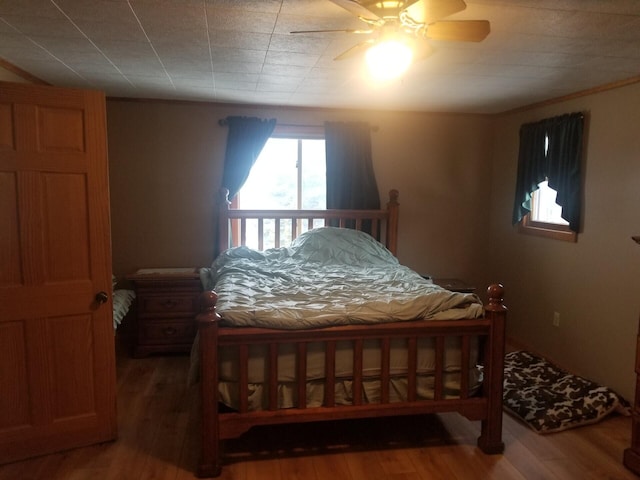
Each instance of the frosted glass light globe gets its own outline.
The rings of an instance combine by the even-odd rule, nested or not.
[[[373,78],[381,81],[394,79],[402,75],[410,67],[413,57],[413,53],[410,47],[406,44],[400,41],[394,40],[388,40],[377,44],[368,49],[366,53],[366,62],[369,70]]]

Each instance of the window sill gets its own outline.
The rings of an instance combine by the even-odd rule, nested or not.
[[[530,219],[530,215],[526,215],[519,224],[518,231],[524,234],[537,236],[575,243],[577,240],[577,233],[570,230],[568,226],[534,221]]]

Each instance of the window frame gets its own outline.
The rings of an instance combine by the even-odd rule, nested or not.
[[[520,233],[542,237],[563,241],[571,242],[573,243],[577,242],[577,232],[571,231],[568,225],[564,225],[552,223],[536,221],[531,219],[531,213],[527,213],[518,224],[518,229]]]

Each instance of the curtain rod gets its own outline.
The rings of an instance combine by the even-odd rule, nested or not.
[[[276,125],[280,127],[291,127],[314,128],[324,128],[324,125],[316,125],[294,124],[287,124],[277,123]],[[227,126],[228,122],[226,118],[217,120],[220,126]],[[371,131],[376,132],[379,130],[379,126],[375,125],[370,126]]]

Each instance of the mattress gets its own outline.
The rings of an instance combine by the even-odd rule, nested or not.
[[[266,383],[269,376],[267,346],[249,346],[248,373],[249,411],[266,409],[268,405],[268,389]],[[238,347],[221,347],[219,351],[219,401],[234,410],[239,406],[239,379]],[[296,355],[295,346],[288,344],[280,344],[278,352],[278,408],[291,408],[297,406]],[[322,406],[324,400],[325,364],[325,351],[321,341],[307,344],[306,407]],[[336,344],[335,370],[335,397],[337,405],[352,405],[353,348],[351,342],[343,341]],[[365,403],[377,403],[380,399],[381,354],[379,340],[366,340],[363,345],[363,394]],[[436,364],[434,338],[424,338],[417,341],[417,399],[433,399]],[[407,397],[407,350],[405,340],[395,339],[390,342],[390,402],[406,401]],[[444,387],[443,398],[458,398],[460,394],[461,354],[459,337],[446,337],[442,365]],[[482,383],[482,369],[478,364],[478,339],[471,339],[469,361],[468,395],[473,395]],[[192,354],[191,382],[197,378],[197,356],[198,342],[196,341]]]

